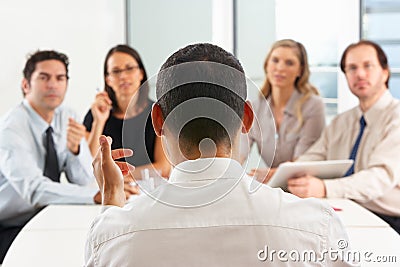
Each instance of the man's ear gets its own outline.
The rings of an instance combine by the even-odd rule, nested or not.
[[[153,127],[157,136],[161,137],[163,133],[162,131],[164,123],[164,120],[161,108],[159,104],[155,103],[154,102],[152,109],[151,115],[152,117],[152,121]]]
[[[388,79],[390,74],[390,73],[389,69],[385,69],[384,68],[382,78],[384,84]]]
[[[250,130],[253,123],[254,117],[254,113],[250,102],[248,101],[246,101],[244,107],[244,111],[242,121],[242,133],[248,133]]]
[[[21,87],[25,96],[27,94],[30,92],[30,88],[29,81],[25,78],[24,77],[21,83]]]

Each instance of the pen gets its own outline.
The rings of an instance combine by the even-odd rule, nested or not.
[[[342,208],[332,207],[334,211],[342,211],[342,209],[340,209]]]

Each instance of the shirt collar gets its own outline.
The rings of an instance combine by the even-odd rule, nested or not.
[[[363,115],[366,122],[368,126],[368,124],[379,120],[383,111],[387,109],[388,105],[393,101],[393,98],[388,89],[384,93],[375,104],[371,107],[363,114],[360,108],[360,106],[359,105],[357,111],[358,109],[359,117]]]
[[[32,107],[27,99],[24,99],[22,104],[23,104],[28,113],[30,118],[31,118],[33,127],[36,127],[39,131],[44,133],[50,125],[53,129],[53,133],[56,134],[60,134],[60,129],[56,126],[55,119],[54,119],[59,112],[59,108],[56,108],[52,121],[49,125]]]
[[[218,157],[216,158],[204,158],[193,160],[185,161],[177,165],[173,170],[169,178],[169,182],[174,183],[196,181],[214,180],[222,178],[234,178],[236,179],[241,177],[246,174],[245,170],[242,167],[237,161],[229,158],[222,158]]]

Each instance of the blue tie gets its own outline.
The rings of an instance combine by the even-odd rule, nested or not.
[[[365,128],[366,124],[364,117],[362,116],[360,119],[360,130],[355,143],[352,149],[349,159],[350,159],[354,160],[354,162],[347,172],[345,173],[344,177],[347,176],[352,175],[354,172],[354,168],[355,160],[357,153],[362,136]]]

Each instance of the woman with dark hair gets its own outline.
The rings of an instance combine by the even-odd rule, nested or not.
[[[317,90],[309,81],[310,73],[306,50],[302,44],[290,39],[283,39],[274,43],[267,56],[264,63],[264,69],[266,76],[265,81],[256,100],[252,102],[256,118],[255,122],[248,136],[248,142],[242,140],[242,144],[250,144],[246,147],[242,145],[241,150],[242,162],[246,158],[253,143],[257,143],[258,149],[262,159],[271,169],[256,169],[250,173],[266,183],[272,175],[276,167],[281,163],[294,160],[305,152],[319,137],[325,125],[324,104]]]
[[[121,148],[131,148],[134,152],[134,156],[126,159],[130,163],[136,167],[134,177],[140,177],[140,170],[147,168],[153,168],[157,170],[161,170],[163,176],[169,176],[170,166],[163,151],[160,138],[154,132],[151,120],[151,110],[153,102],[148,97],[149,90],[146,71],[140,56],[136,50],[126,45],[117,45],[109,50],[105,59],[104,66],[104,91],[97,94],[95,100],[86,116],[85,115],[84,124],[87,130],[86,136],[92,155],[95,155],[99,146],[99,138],[101,134],[113,137],[112,149]]]

